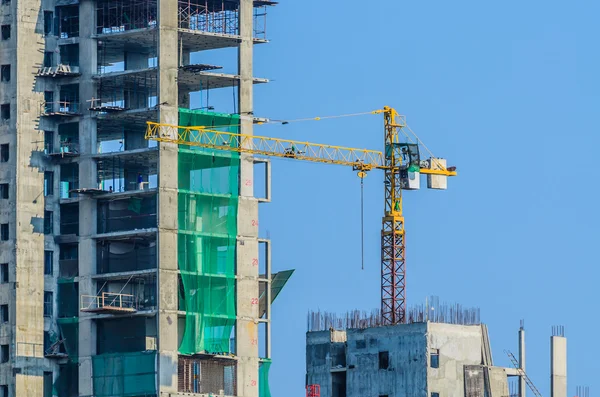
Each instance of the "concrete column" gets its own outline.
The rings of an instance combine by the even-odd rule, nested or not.
[[[551,397],[567,397],[567,341],[565,337],[561,336],[551,336]]]
[[[521,321],[521,326],[519,330],[519,367],[525,372],[526,363],[525,352],[525,334],[524,325]],[[526,397],[526,388],[527,388],[525,380],[522,376],[519,376],[519,397]]]
[[[96,121],[88,110],[91,98],[96,97],[96,88],[91,76],[97,73],[97,41],[91,37],[95,33],[96,15],[95,0],[81,0],[79,7],[80,31],[79,47],[80,55],[80,71],[81,75],[79,86],[80,105],[79,136],[80,151],[79,174],[79,188],[97,188],[97,164],[90,155],[96,153],[97,137]],[[78,255],[79,271],[79,295],[96,295],[96,282],[90,277],[96,273],[96,242],[92,237],[97,231],[97,201],[89,196],[82,196],[79,205],[79,251]],[[92,370],[92,358],[96,353],[96,328],[93,319],[94,315],[84,313],[80,313],[79,322],[79,395],[93,395]]]
[[[177,191],[178,149],[176,144],[160,142],[159,147],[158,180],[158,276],[157,280],[158,306],[157,328],[158,332],[158,395],[163,396],[177,392],[178,336],[178,276],[177,253],[177,229],[178,225],[177,212]],[[159,122],[178,125],[178,87],[177,83],[178,63],[178,3],[171,0],[158,0],[158,49],[157,53],[159,74],[158,99],[160,104]]]
[[[258,258],[258,201],[254,198],[253,157],[244,153],[241,157],[240,174],[240,197],[238,213],[238,233],[239,237],[237,255],[237,312],[236,335],[236,351],[238,358],[237,376],[238,382],[238,395],[246,397],[258,397],[258,378],[259,356],[258,337],[258,293],[259,289],[258,274],[258,266],[253,266],[253,259]],[[253,70],[253,0],[240,0],[239,31],[241,37],[238,53],[238,73],[240,77],[238,94],[241,123],[241,133],[253,135],[253,84],[252,80]]]

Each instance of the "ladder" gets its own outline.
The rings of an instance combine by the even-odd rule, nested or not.
[[[505,350],[503,351],[507,354],[513,365],[519,374],[525,381],[530,390],[531,390],[536,397],[542,397],[541,393],[539,391],[535,386],[531,380],[527,375],[523,369],[521,369],[517,360],[513,354],[509,351]]]

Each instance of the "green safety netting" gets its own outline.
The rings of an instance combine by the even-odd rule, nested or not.
[[[60,397],[78,395],[78,364],[70,362],[66,364],[60,364],[59,367],[58,375],[55,381],[52,386],[52,397]]]
[[[78,363],[78,345],[79,339],[78,330],[79,326],[78,322],[79,308],[78,283],[75,283],[72,278],[58,278],[57,289],[58,294],[57,299],[58,307],[57,305],[58,313],[57,324],[63,339],[66,352],[69,358],[69,362]]]
[[[233,152],[180,145],[178,156],[178,264],[181,275],[180,308],[186,312],[184,333],[179,349],[180,354],[193,354],[204,352],[225,354],[231,352],[230,343],[236,316],[235,289],[235,254],[237,226],[239,155]],[[239,116],[233,115],[180,109],[178,123],[182,126],[208,126],[221,131],[238,132]]]
[[[271,359],[262,358],[259,364],[259,397],[271,397],[270,389],[269,384],[269,370],[272,363]]]
[[[69,358],[69,361],[74,362],[78,362],[78,329],[79,327],[78,318],[75,317],[71,318],[61,318],[57,319],[57,323],[63,339],[64,341],[65,350]]]
[[[58,317],[63,318],[78,317],[79,313],[79,306],[78,283],[75,283],[72,279],[58,278],[57,290],[58,294],[57,301]]]
[[[129,396],[150,395],[156,392],[155,380],[156,378],[156,351],[150,352],[122,353],[97,355],[92,357],[93,377],[94,396],[98,397],[119,396]]]

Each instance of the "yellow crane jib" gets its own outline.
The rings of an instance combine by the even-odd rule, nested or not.
[[[145,139],[206,148],[285,158],[289,158],[322,163],[351,166],[354,170],[359,171],[359,176],[364,177],[365,173],[373,169],[387,169],[382,151],[345,147],[269,137],[228,132],[205,126],[181,126],[152,122],[147,122]],[[430,169],[421,169],[421,173],[426,174],[445,176],[454,176],[457,172],[438,167]]]
[[[248,153],[309,161],[323,163],[345,165],[364,171],[383,167],[383,154],[379,151],[353,148],[260,136],[235,133],[217,130],[213,127],[195,126],[186,127],[152,122],[147,122],[146,139],[200,147],[214,149]]]

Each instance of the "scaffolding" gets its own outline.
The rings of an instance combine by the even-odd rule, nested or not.
[[[179,9],[178,12],[179,24],[179,28],[194,31],[228,35],[239,35],[239,2],[228,0],[178,0]],[[262,39],[266,39],[266,27],[267,7],[276,3],[269,1],[254,1],[254,38]]]
[[[41,108],[41,115],[50,117],[55,116],[70,117],[79,116],[78,109],[78,101],[69,100],[65,99],[66,100],[54,101],[46,101],[42,103]]]
[[[140,70],[105,73],[101,74],[96,77],[98,81],[98,98],[91,98],[89,101],[91,105],[89,110],[104,113],[112,113],[132,109],[145,109],[156,105],[158,92],[158,74],[156,68],[149,68]]]
[[[237,385],[236,368],[237,364],[236,360],[211,357],[184,357],[180,356],[178,362],[178,391],[184,393],[191,393],[233,396],[237,395]]]
[[[57,25],[58,34],[59,38],[64,39],[72,37],[79,37],[79,7],[76,5],[70,5],[68,6],[64,6],[56,7],[57,17]]]
[[[149,28],[155,28],[157,20],[157,4],[156,0],[101,0],[97,2],[96,15],[97,15],[96,34],[107,34],[123,32],[136,29]]]

